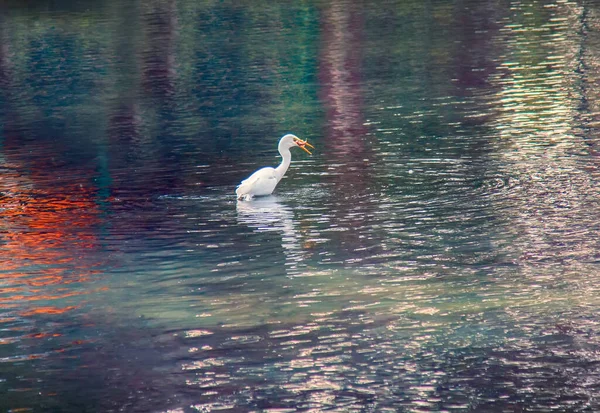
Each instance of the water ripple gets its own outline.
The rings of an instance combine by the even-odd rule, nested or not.
[[[1,134],[0,139],[0,363],[2,369],[0,409],[11,410],[192,412],[197,411],[512,411],[526,406],[533,411],[598,411],[599,297],[598,151],[595,136],[598,114],[598,9],[593,2],[467,1],[291,4],[218,4],[184,1],[127,6],[109,1],[106,7],[65,11],[67,4],[51,4],[40,15],[11,4],[0,31]],[[272,197],[237,203],[234,186],[255,168],[277,164],[276,140],[288,129],[316,145],[313,157],[295,150],[292,165]]]

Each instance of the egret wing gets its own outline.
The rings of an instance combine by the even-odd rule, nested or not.
[[[247,197],[250,198],[254,196],[268,195],[271,194],[278,182],[274,168],[267,167],[259,170],[254,173],[248,178],[242,181],[235,191],[238,199]]]

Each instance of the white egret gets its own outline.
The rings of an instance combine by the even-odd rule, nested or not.
[[[297,146],[310,154],[312,153],[306,147],[314,148],[312,145],[292,134],[287,134],[280,139],[278,146],[279,153],[282,157],[282,162],[277,168],[267,167],[262,168],[255,172],[248,178],[242,181],[236,189],[236,193],[238,200],[250,200],[256,196],[261,196],[270,195],[283,177],[291,163],[291,155],[290,148]]]

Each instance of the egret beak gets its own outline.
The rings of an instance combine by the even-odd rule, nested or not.
[[[294,139],[296,145],[309,154],[312,155],[312,153],[306,148],[307,146],[310,148],[314,149],[314,146],[313,146],[306,141],[302,140],[298,138],[299,139]]]

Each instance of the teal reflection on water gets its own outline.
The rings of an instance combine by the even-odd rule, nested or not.
[[[598,411],[598,225],[598,82],[599,6],[579,1],[432,1],[252,3],[177,0],[122,3],[110,1],[9,3],[0,11],[0,405],[2,411],[443,411]],[[314,144],[314,156],[296,150],[291,167],[273,195],[247,203],[235,200],[234,187],[258,167],[278,165],[277,140],[290,131]]]

